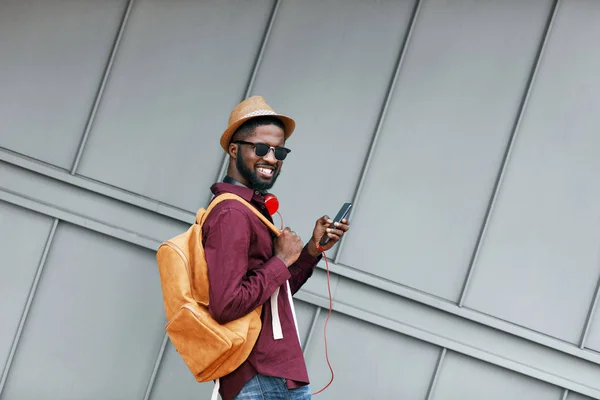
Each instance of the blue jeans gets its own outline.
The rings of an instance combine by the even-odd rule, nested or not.
[[[304,386],[300,388],[290,390],[286,386],[285,379],[276,377],[272,377],[260,375],[256,375],[246,383],[238,395],[233,400],[311,400],[311,393],[308,386]]]

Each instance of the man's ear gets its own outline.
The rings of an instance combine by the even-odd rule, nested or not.
[[[231,157],[235,159],[237,157],[237,153],[239,149],[238,145],[234,143],[230,143],[228,149],[228,153]]]

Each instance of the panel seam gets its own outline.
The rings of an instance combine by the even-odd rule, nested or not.
[[[0,380],[0,398],[1,398],[11,369],[15,354],[20,342],[26,322],[27,322],[32,303],[36,294],[40,279],[45,266],[48,254],[56,232],[59,220],[56,217],[53,222],[44,247],[33,282],[30,289],[27,300],[22,313],[17,330],[13,339],[8,356]]]
[[[263,59],[264,53],[271,35],[272,29],[281,4],[281,0],[275,0],[273,6],[261,43],[260,47],[253,65],[252,71],[247,83],[245,91],[241,101],[248,98],[253,89],[257,74]],[[217,182],[224,178],[228,164],[229,154],[224,154],[221,166],[216,178]]]
[[[390,80],[380,112],[371,138],[371,142],[367,153],[364,160],[360,177],[353,195],[352,200],[353,206],[347,218],[350,220],[351,216],[355,213],[367,176],[383,126],[400,73],[416,24],[417,19],[421,8],[422,0],[416,0],[413,9],[409,25],[403,34],[404,36],[397,59],[395,63],[394,71]],[[343,250],[347,235],[343,235],[339,242],[333,262],[338,263]]]
[[[144,400],[149,400],[154,387],[155,382],[158,374],[159,369],[160,369],[166,348],[169,341],[168,333],[165,333],[154,365],[153,370],[146,388],[146,391],[144,396]]]
[[[590,305],[588,313],[581,337],[580,342],[580,348],[585,349],[587,340],[591,326],[595,316],[597,307],[600,300],[600,279],[599,277],[596,287],[594,297]]]
[[[505,175],[521,125],[534,85],[556,17],[559,7],[560,0],[554,0],[543,34],[530,74],[517,114],[515,121],[512,128],[501,164],[492,191],[481,227],[474,247],[458,302],[458,307],[463,307],[465,303],[468,290],[470,286],[475,268],[489,224],[492,216]]]
[[[97,112],[106,87],[107,82],[113,66],[123,35],[125,28],[130,16],[134,0],[129,0],[125,9],[119,28],[117,35],[114,40],[110,55],[107,63],[90,113],[74,160],[70,172],[71,175],[75,175],[78,167],[91,130],[94,123]]]
[[[387,316],[363,308],[359,306],[348,304],[344,302],[336,301],[333,308],[336,312],[341,313],[389,330],[412,337],[421,341],[445,348],[456,352],[518,373],[529,377],[596,398],[600,398],[600,387],[593,387],[556,374],[547,370],[506,357],[501,354],[473,346],[450,337],[401,321],[391,319]],[[298,296],[300,300],[314,304],[314,300],[321,302],[326,300],[319,296],[301,291]]]
[[[426,398],[426,400],[431,400],[433,397],[437,383],[441,370],[443,363],[447,350],[445,347],[442,350],[437,362],[436,367],[429,386]]]
[[[312,319],[310,328],[305,340],[304,343],[302,350],[303,350],[303,354],[306,354],[307,349],[308,349],[314,335],[314,333],[322,308],[317,305]]]

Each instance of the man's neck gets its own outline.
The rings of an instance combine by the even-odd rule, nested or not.
[[[257,190],[253,188],[246,185],[245,185],[237,180],[228,175],[225,175],[224,179],[223,177],[223,182],[247,188],[254,190]],[[269,192],[262,190],[258,190],[264,195]]]
[[[227,175],[223,178],[223,182],[226,183],[232,184],[245,187],[248,187],[237,180],[233,178],[228,175]]]

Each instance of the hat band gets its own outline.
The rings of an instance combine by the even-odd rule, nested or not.
[[[244,118],[256,116],[267,115],[276,115],[276,112],[269,110],[257,110],[243,116],[242,119]]]

